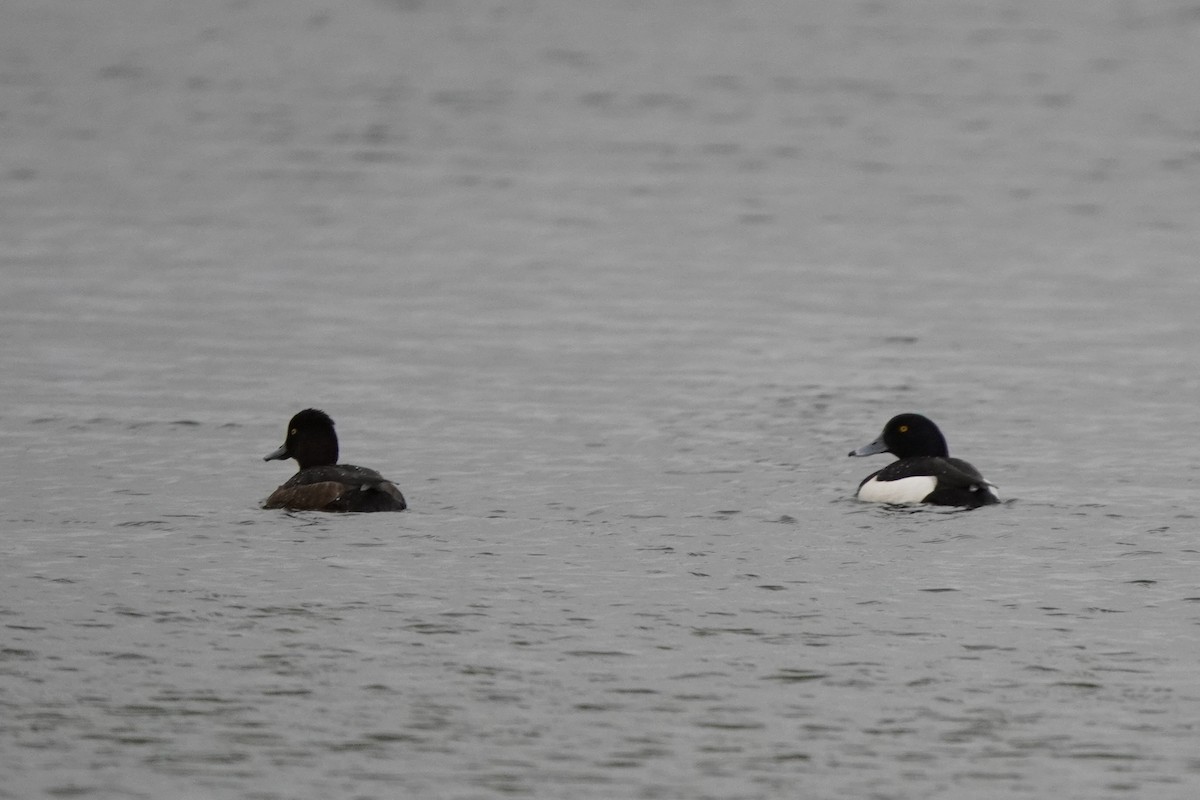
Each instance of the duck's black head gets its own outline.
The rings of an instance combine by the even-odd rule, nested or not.
[[[333,421],[325,412],[315,409],[307,409],[296,414],[289,422],[285,442],[281,447],[264,457],[264,460],[285,460],[293,457],[298,463],[301,470],[311,467],[333,465],[338,461],[338,443]]]
[[[920,414],[907,413],[894,416],[885,426],[879,437],[871,443],[849,453],[850,456],[866,456],[881,453],[889,452],[901,459],[922,456],[948,457],[948,448],[945,438],[935,423]]]

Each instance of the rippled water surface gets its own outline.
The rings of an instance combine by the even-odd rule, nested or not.
[[[0,797],[165,798],[1195,798],[1200,791],[1200,559],[1196,516],[1200,177],[1200,16],[1184,3],[1038,3],[409,2],[63,3],[8,0],[0,14],[0,368],[0,564]],[[1005,504],[970,512],[869,507],[850,499],[857,481],[886,460],[845,458],[895,413],[912,409],[939,420],[953,448],[1000,486]],[[260,459],[280,443],[288,416],[313,405],[338,419],[344,460],[378,468],[409,496],[407,513],[337,516],[258,509],[292,467]]]

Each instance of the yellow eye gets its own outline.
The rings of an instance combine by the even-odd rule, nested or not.
[[[909,426],[905,425],[901,425],[898,429],[900,433],[907,433],[909,429]]]

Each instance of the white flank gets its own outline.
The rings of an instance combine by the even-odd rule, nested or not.
[[[892,481],[882,481],[872,478],[862,485],[857,494],[859,501],[896,504],[920,504],[936,488],[937,478],[933,476],[912,476]]]

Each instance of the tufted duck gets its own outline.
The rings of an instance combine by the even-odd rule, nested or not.
[[[374,470],[346,464],[337,464],[338,443],[332,419],[319,409],[308,409],[298,413],[290,420],[284,445],[263,458],[267,461],[293,458],[299,463],[299,471],[274,491],[264,503],[264,508],[350,512],[397,511],[406,509],[405,499],[397,487]]]
[[[944,436],[932,421],[919,414],[906,413],[894,417],[887,423],[879,437],[871,443],[849,453],[850,456],[865,456],[889,452],[900,459],[868,476],[858,485],[857,498],[864,501],[897,504],[929,503],[938,505],[976,507],[999,502],[996,487],[985,479],[975,467],[961,459],[950,457]]]

